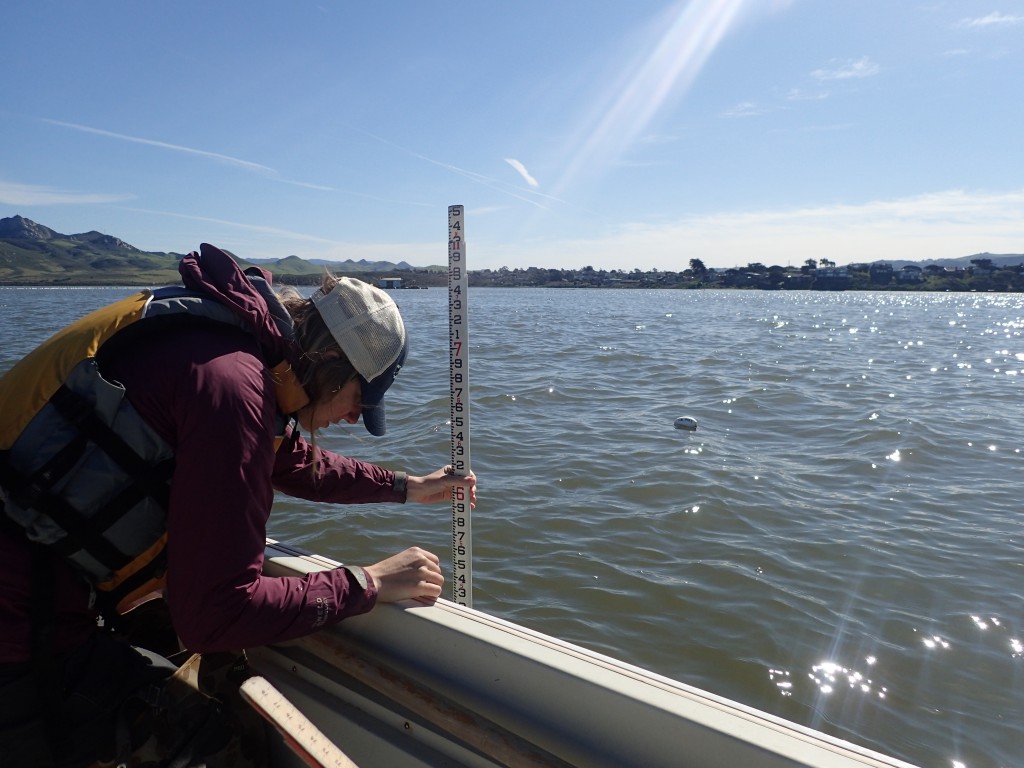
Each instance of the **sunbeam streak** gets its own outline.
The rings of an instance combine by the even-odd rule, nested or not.
[[[781,0],[766,3],[761,0],[678,0],[662,15],[652,20],[649,33],[639,47],[641,53],[613,84],[604,98],[599,100],[601,106],[585,121],[574,142],[579,148],[572,157],[556,187],[556,195],[575,185],[581,177],[600,173],[617,159],[644,131],[670,97],[678,98],[688,90],[720,43],[738,24],[767,10],[777,10],[790,4],[790,0]]]

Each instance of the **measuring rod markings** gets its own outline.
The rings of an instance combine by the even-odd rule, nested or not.
[[[468,328],[468,272],[466,266],[464,206],[455,205],[448,208],[449,244],[448,284],[449,290],[450,392],[451,464],[455,475],[465,477],[470,474],[470,434]],[[452,494],[452,545],[453,601],[461,605],[472,607],[472,549],[471,504],[467,489],[454,486]]]

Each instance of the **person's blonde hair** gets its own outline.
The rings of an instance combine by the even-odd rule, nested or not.
[[[302,353],[296,366],[296,376],[308,395],[313,409],[359,374],[355,369],[333,336],[310,298],[303,297],[293,286],[286,286],[277,292],[279,300],[292,317],[295,339]],[[310,440],[313,459],[310,470],[315,479],[320,465],[316,430],[311,430]],[[322,279],[321,289],[328,294],[337,283],[337,278],[327,272]]]
[[[302,352],[295,373],[314,406],[327,396],[337,391],[358,375],[345,353],[334,338],[311,299],[303,297],[294,287],[286,286],[278,294],[282,303],[291,316],[294,327],[295,339]],[[321,289],[325,294],[330,292],[338,282],[332,274],[326,273],[321,282]]]

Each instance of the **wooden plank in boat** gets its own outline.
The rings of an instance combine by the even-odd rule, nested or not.
[[[267,680],[259,675],[247,679],[239,688],[243,698],[262,716],[280,732],[289,748],[312,768],[358,768],[355,763],[320,731],[316,726]]]

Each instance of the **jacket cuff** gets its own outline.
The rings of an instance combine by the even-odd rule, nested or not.
[[[365,612],[371,609],[376,601],[378,590],[377,586],[370,575],[364,568],[357,566],[342,566],[342,569],[347,573],[348,577],[350,593],[358,591],[362,592],[363,608],[358,612]]]
[[[393,481],[393,491],[398,501],[405,503],[407,499],[407,488],[408,474],[403,471],[395,471]]]

